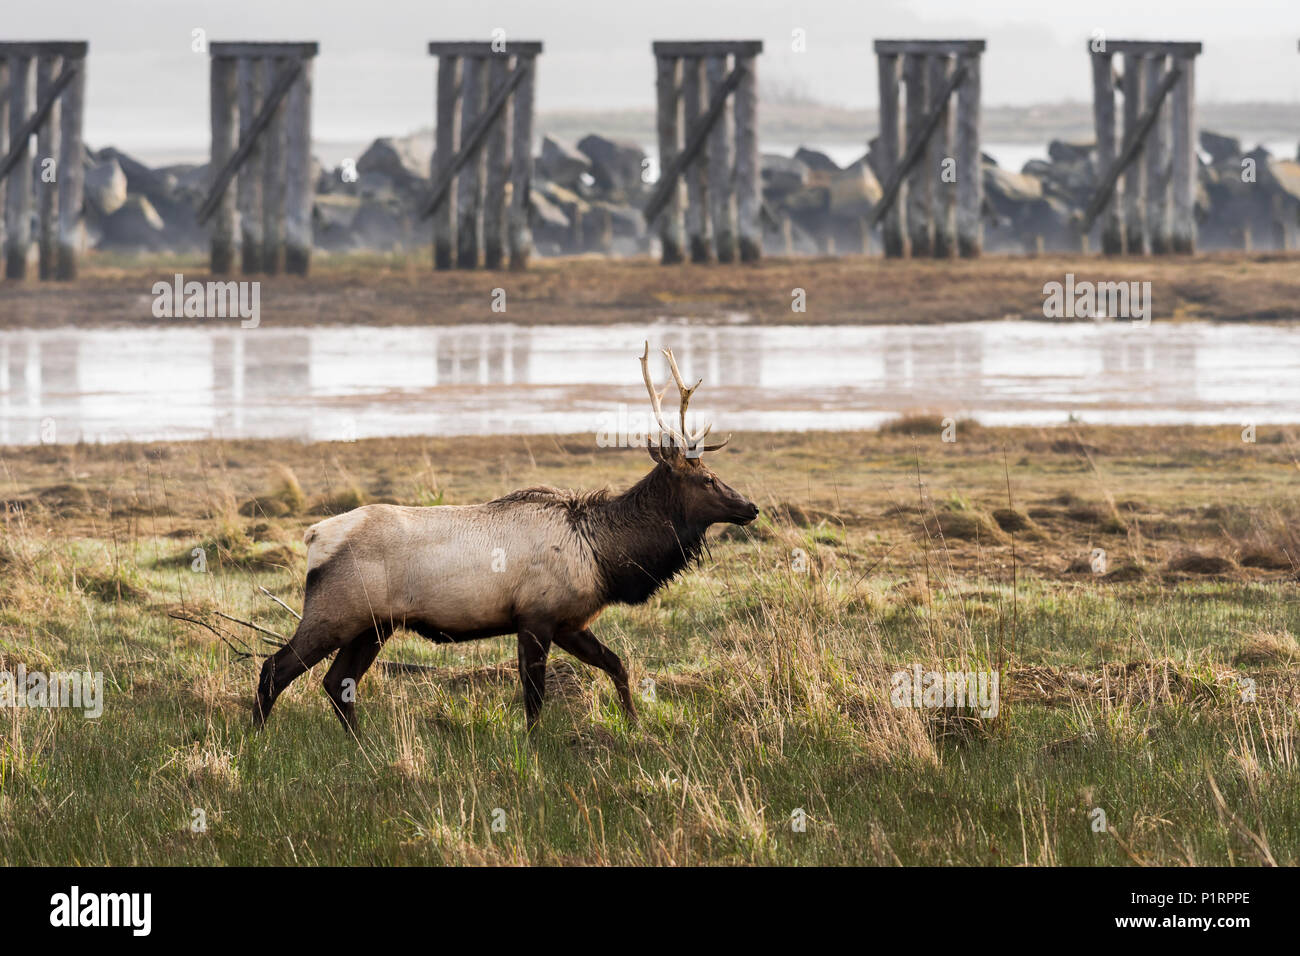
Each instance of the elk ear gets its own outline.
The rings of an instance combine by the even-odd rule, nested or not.
[[[663,463],[662,450],[652,441],[648,441],[646,446],[650,459],[657,464]]]

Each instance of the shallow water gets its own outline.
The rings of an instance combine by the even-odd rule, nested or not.
[[[871,428],[901,413],[923,410],[940,417],[974,418],[985,424],[1056,424],[1074,416],[1086,422],[1142,424],[1300,422],[1300,327],[1275,324],[1058,324],[1008,321],[921,326],[807,327],[705,326],[518,327],[512,326],[259,329],[217,328],[0,331],[0,444],[59,442],[225,437],[297,437],[321,441],[410,434],[608,433],[647,430],[648,405],[637,360],[643,340],[675,349],[685,376],[705,378],[694,405],[718,430]],[[660,385],[667,381],[666,367],[657,357],[650,367]]]

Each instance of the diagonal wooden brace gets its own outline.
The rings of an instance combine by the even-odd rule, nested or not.
[[[945,85],[931,101],[931,108],[919,128],[919,134],[910,142],[901,162],[891,175],[883,191],[881,199],[874,208],[869,225],[874,226],[882,219],[896,199],[903,183],[911,170],[920,159],[924,152],[930,137],[936,129],[951,95],[965,78],[967,67],[959,66],[952,74]]]
[[[45,120],[58,98],[75,76],[79,68],[74,62],[64,67],[59,76],[51,86],[48,95],[13,138],[13,144],[9,152],[0,163],[0,181],[4,180],[18,162],[21,155],[25,152],[31,135],[36,132]]]
[[[200,225],[206,222],[215,211],[228,187],[251,152],[257,138],[270,123],[276,110],[302,71],[301,63],[293,62],[279,74],[261,110],[248,130],[246,137],[242,138],[238,148],[215,177],[211,190],[199,208],[197,220]]]
[[[444,201],[452,183],[458,173],[477,153],[482,146],[493,123],[504,108],[510,96],[526,75],[532,64],[522,57],[503,85],[494,92],[486,110],[478,119],[466,137],[463,145],[435,185],[428,200],[420,213],[419,219],[429,218]]]
[[[1164,100],[1181,76],[1181,71],[1176,65],[1167,71],[1158,88],[1150,106],[1137,122],[1131,141],[1126,143],[1121,154],[1112,164],[1084,211],[1082,220],[1081,231],[1088,232],[1096,218],[1109,201],[1120,176],[1128,165],[1136,158],[1148,134],[1155,123]]]
[[[747,71],[743,65],[737,65],[725,79],[713,96],[706,112],[698,118],[695,125],[689,132],[683,151],[677,155],[667,169],[662,172],[654,192],[643,210],[643,217],[648,224],[652,223],[662,210],[682,173],[697,157],[706,142],[710,131],[722,114],[727,97],[737,88]]]

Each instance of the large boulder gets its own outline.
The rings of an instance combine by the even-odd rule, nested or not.
[[[403,217],[399,208],[393,204],[375,199],[362,198],[350,225],[350,230],[353,247],[379,251],[392,251],[402,248],[409,243],[411,236],[410,224]]]
[[[101,163],[110,160],[115,161],[126,177],[128,193],[142,195],[157,207],[160,200],[173,200],[177,184],[175,176],[150,168],[138,160],[112,147],[107,147],[96,153],[96,160]]]
[[[841,219],[859,219],[870,214],[883,194],[882,188],[867,162],[863,158],[848,168],[833,175],[828,186],[829,211],[832,216]]]
[[[841,172],[841,168],[825,153],[800,146],[793,157],[804,164],[813,173],[824,173],[833,175]]]
[[[643,189],[642,173],[645,167],[646,154],[640,146],[630,141],[618,141],[594,134],[590,134],[579,141],[576,148],[590,160],[590,171],[597,188],[605,191],[638,192]]]
[[[776,154],[763,153],[761,157],[760,173],[764,195],[770,199],[778,200],[808,184],[809,169],[801,160]]]
[[[128,199],[128,185],[126,176],[115,159],[110,158],[97,162],[86,169],[84,177],[84,188],[85,200],[91,211],[102,218],[110,215],[118,210]]]
[[[1216,166],[1239,163],[1242,153],[1241,143],[1238,138],[1215,133],[1204,129],[1199,135],[1201,148],[1209,155],[1211,165]]]
[[[539,175],[567,189],[577,189],[584,174],[590,174],[592,167],[592,160],[581,151],[552,137],[548,136],[543,139],[541,156],[537,159],[537,171]]]
[[[377,174],[384,177],[397,188],[407,191],[425,184],[429,177],[431,165],[431,150],[425,150],[426,141],[418,136],[401,138],[383,137],[373,141],[357,160],[356,169],[359,174]]]
[[[161,251],[169,247],[165,235],[166,224],[148,199],[141,195],[130,195],[122,205],[102,222],[101,248],[123,251]]]

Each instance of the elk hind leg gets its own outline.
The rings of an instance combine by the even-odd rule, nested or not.
[[[555,634],[555,643],[580,661],[604,671],[611,677],[623,709],[630,723],[635,724],[637,717],[630,692],[627,670],[618,655],[597,639],[590,629]]]
[[[259,728],[264,725],[278,696],[299,676],[335,650],[344,642],[344,638],[338,637],[339,629],[318,618],[307,616],[299,625],[292,639],[264,662],[258,682],[252,713],[254,725]]]
[[[356,693],[361,679],[376,659],[392,629],[387,627],[378,627],[364,631],[339,650],[324,678],[323,685],[335,713],[346,731],[356,733]]]
[[[528,731],[532,731],[538,723],[545,692],[545,674],[547,658],[553,635],[553,628],[548,625],[534,623],[521,626],[518,632],[518,647],[519,669],[523,691]]]

